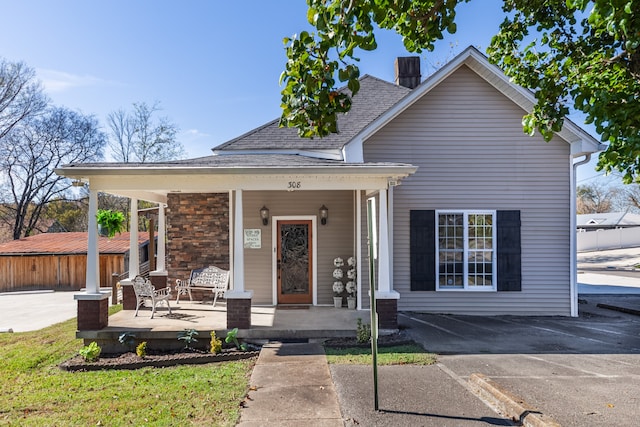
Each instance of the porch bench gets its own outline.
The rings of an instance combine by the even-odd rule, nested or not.
[[[230,272],[214,266],[208,266],[207,268],[195,269],[191,271],[189,279],[187,280],[176,279],[176,284],[175,289],[177,294],[176,303],[179,303],[180,295],[188,294],[191,302],[192,300],[191,290],[202,290],[211,291],[214,296],[213,307],[215,305],[219,296],[224,297],[226,291],[228,287]]]

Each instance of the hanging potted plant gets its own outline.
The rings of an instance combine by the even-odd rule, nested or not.
[[[97,222],[100,235],[106,236],[109,238],[113,238],[117,232],[119,235],[124,229],[125,216],[122,212],[109,210],[99,209],[96,215]]]

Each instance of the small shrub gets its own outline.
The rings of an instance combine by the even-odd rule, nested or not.
[[[178,336],[178,340],[184,341],[185,345],[185,349],[186,349],[190,348],[192,343],[194,343],[198,341],[196,337],[196,336],[200,334],[194,329],[185,329],[185,330],[179,333]]]
[[[237,337],[238,332],[238,328],[234,328],[234,329],[228,332],[226,337],[225,340],[226,343],[233,343],[238,350],[242,350],[244,351],[248,349],[247,345],[243,343],[240,343]]]
[[[214,354],[215,354],[219,353],[222,349],[222,342],[218,337],[217,339],[215,331],[211,331],[210,352]]]
[[[356,339],[358,343],[366,343],[370,341],[371,335],[371,328],[369,324],[363,323],[361,318],[358,318],[357,320]]]
[[[144,358],[147,354],[147,343],[146,341],[142,341],[136,348],[136,355],[139,357]]]
[[[85,346],[79,350],[79,354],[83,357],[85,361],[89,362],[93,362],[98,360],[101,353],[101,348],[95,341],[86,346]]]

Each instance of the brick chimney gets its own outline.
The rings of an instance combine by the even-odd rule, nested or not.
[[[420,65],[420,58],[416,55],[411,57],[398,57],[395,61],[395,84],[412,89],[418,86],[421,82]]]

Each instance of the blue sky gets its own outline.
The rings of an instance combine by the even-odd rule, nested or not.
[[[12,61],[22,61],[34,68],[53,102],[97,117],[106,127],[106,114],[120,108],[130,109],[133,102],[161,103],[162,113],[180,127],[179,137],[190,157],[209,155],[211,148],[279,116],[280,93],[279,80],[285,61],[283,38],[309,28],[306,19],[306,2],[302,0],[245,0],[241,2],[202,0],[121,0],[99,1],[75,0],[0,0],[0,7],[5,18],[0,28],[0,56]],[[476,0],[459,6],[457,20],[459,32],[439,42],[435,51],[421,53],[423,77],[469,45],[474,45],[484,51],[503,18],[500,0]],[[386,31],[378,36],[378,50],[361,54],[360,71],[392,82],[394,57],[408,55],[399,36]]]

